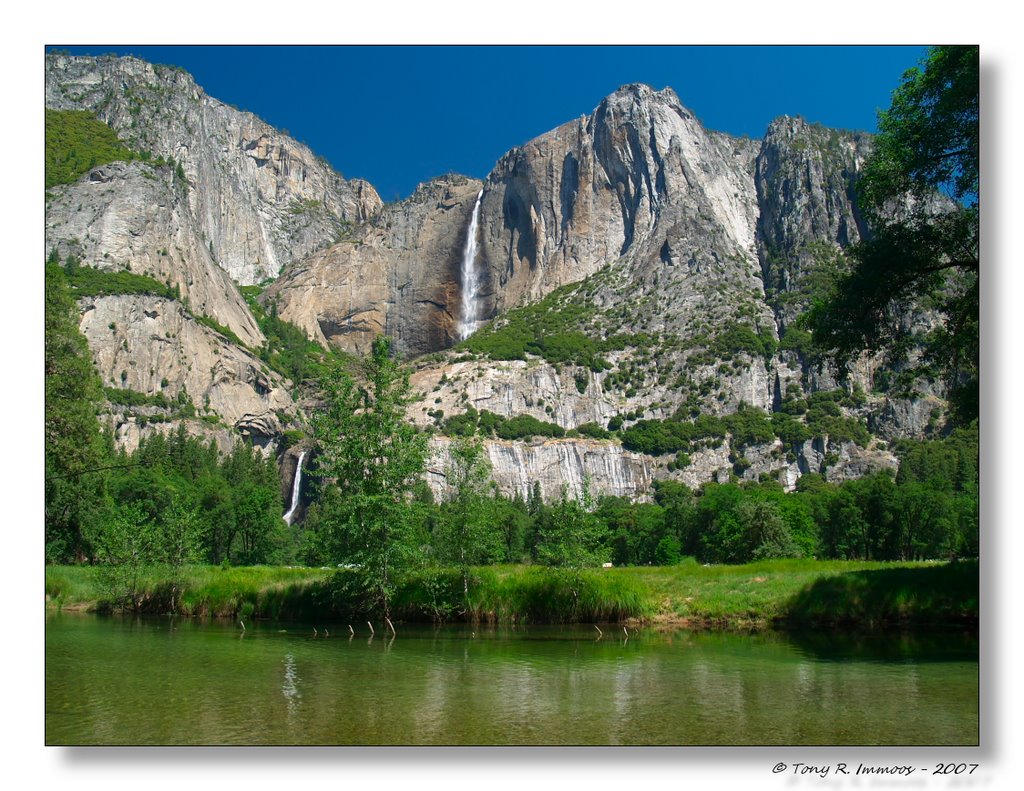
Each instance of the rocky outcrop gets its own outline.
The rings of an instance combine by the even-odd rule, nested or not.
[[[841,249],[860,240],[867,231],[854,202],[855,183],[870,149],[870,138],[867,134],[849,133],[808,123],[802,119],[783,116],[770,124],[756,159],[755,180],[759,210],[757,229],[758,248],[766,291],[771,296],[787,294],[792,298],[775,300],[783,324],[789,324],[809,303],[807,278],[824,251]]]
[[[591,115],[566,124],[504,155],[487,179],[481,206],[481,258],[495,289],[492,310],[504,310],[527,299],[535,299],[561,285],[575,282],[632,252],[640,265],[655,260],[663,267],[688,263],[692,266],[737,256],[754,270],[756,207],[751,168],[755,151],[750,142],[706,131],[670,88],[660,91],[639,84],[625,86],[605,99]]]
[[[560,287],[558,300],[544,299],[545,314],[569,316],[563,330],[596,339],[623,336],[639,339],[602,355],[603,369],[547,362],[537,356],[503,362],[453,353],[420,366],[411,381],[424,397],[409,414],[417,423],[438,425],[471,407],[507,417],[526,414],[571,430],[583,424],[665,418],[696,413],[728,415],[745,405],[772,411],[789,395],[850,386],[869,393],[880,361],[865,356],[841,380],[829,371],[809,367],[796,351],[767,352],[788,324],[810,301],[818,257],[861,239],[863,228],[852,201],[854,183],[870,143],[866,136],[835,131],[787,118],[774,122],[761,144],[705,131],[671,91],[628,85],[608,98],[591,115],[564,125],[505,155],[485,181],[480,208],[480,261],[487,282],[485,314],[498,314],[493,326],[505,325],[504,312],[518,304],[533,303]],[[816,472],[836,481],[896,465],[890,452],[821,438],[790,449],[777,442],[735,451],[728,442],[692,453],[686,466],[671,470],[668,459],[645,458],[652,480],[665,476],[696,486],[711,480],[776,478],[791,490],[802,473]],[[920,435],[919,409],[870,396],[865,407],[843,413],[860,419],[877,414],[892,434]],[[614,454],[622,450],[612,442],[592,446]]]
[[[186,189],[170,166],[157,167],[141,162],[116,162],[93,169],[75,184],[53,187],[46,205],[46,250],[57,250],[62,260],[73,252],[83,265],[106,271],[124,271],[147,275],[171,287],[176,287],[195,313],[210,317],[233,331],[246,345],[257,349],[265,339],[230,276],[216,264],[188,207]]]
[[[595,498],[604,495],[625,497],[642,500],[648,497],[653,474],[649,460],[641,455],[625,451],[617,444],[581,439],[528,442],[486,441],[484,445],[493,480],[505,496],[528,498],[537,482],[540,486],[542,497],[548,502],[559,499],[563,493],[572,498],[580,498],[585,484]],[[439,437],[432,440],[427,482],[438,496],[443,495],[450,443],[447,438]]]
[[[216,261],[239,283],[252,284],[277,275],[285,264],[335,242],[351,224],[365,221],[380,209],[382,202],[372,186],[361,180],[346,181],[308,148],[253,116],[210,97],[181,69],[157,66],[129,57],[74,57],[50,53],[46,58],[45,101],[48,108],[90,110],[116,130],[129,147],[179,162],[185,177],[189,208],[201,235]]]
[[[526,361],[459,361],[425,365],[412,374],[410,383],[423,398],[409,413],[412,421],[428,426],[438,410],[449,416],[463,412],[469,406],[508,418],[524,414],[571,429],[591,421],[605,427],[617,415],[634,414],[636,419],[663,419],[671,417],[686,401],[691,392],[676,385],[675,380],[652,378],[646,386],[626,389],[611,382],[611,372],[596,373],[580,366],[555,366],[538,359]],[[771,406],[772,392],[763,360],[758,359],[725,374],[717,374],[710,365],[694,372],[717,378],[719,390],[710,399],[706,413],[718,415],[734,412],[740,403],[768,410]],[[624,352],[607,356],[613,364],[629,365],[634,355]],[[676,359],[684,366],[686,357],[669,352],[658,363],[667,367]],[[726,394],[721,400],[718,392]]]
[[[447,347],[455,343],[460,300],[460,262],[473,205],[481,186],[479,181],[448,175],[419,186],[410,199],[385,207],[373,221],[355,230],[353,236],[289,268],[263,295],[264,302],[277,301],[279,316],[305,329],[311,338],[351,352],[366,353],[375,337],[383,333],[395,338],[397,348],[406,355],[417,355]]]
[[[176,407],[173,423],[191,406],[195,416],[204,418],[215,434],[226,428],[251,439],[255,445],[271,444],[295,411],[284,381],[257,358],[197,321],[175,300],[146,296],[123,295],[80,299],[82,315],[80,329],[87,340],[104,386],[154,396],[159,394]],[[137,443],[137,426],[125,428],[126,423],[141,423],[137,415],[115,423],[117,437]]]
[[[665,459],[628,451],[618,442],[583,439],[551,439],[527,441],[486,440],[483,444],[492,479],[504,496],[528,499],[537,483],[543,500],[550,503],[563,497],[581,499],[585,487],[593,497],[612,496],[644,501],[651,499],[653,483],[660,480],[676,480],[694,490],[710,481],[725,483],[732,480],[759,481],[767,477],[780,482],[785,490],[792,491],[801,476],[809,472],[822,474],[831,483],[865,476],[884,469],[895,470],[898,464],[896,457],[887,451],[860,448],[852,442],[829,443],[827,439],[807,442],[793,449],[793,461],[788,460],[779,442],[747,448],[738,455],[745,460],[745,469],[738,476],[732,458],[736,457],[727,441],[716,448],[704,448],[692,454],[688,465],[682,469],[670,469]],[[431,440],[427,481],[437,499],[445,496],[447,471],[450,465],[450,439],[439,435]]]

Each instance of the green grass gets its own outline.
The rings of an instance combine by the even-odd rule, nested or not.
[[[903,622],[958,622],[976,620],[978,611],[978,562],[942,563],[901,563],[788,559],[737,565],[699,566],[695,561],[673,567],[658,567],[621,570],[636,574],[658,602],[658,618],[701,624],[778,623],[807,625],[848,623],[875,624]]]
[[[284,617],[294,611],[297,619],[307,608],[310,589],[332,576],[329,570],[262,566],[238,567],[200,566],[186,566],[180,570],[178,583],[178,613],[190,616],[240,616]],[[103,608],[103,592],[98,567],[82,566],[47,566],[45,572],[47,599],[58,607]],[[145,600],[144,610],[156,612],[170,611],[172,583],[169,572],[165,567],[156,567],[145,572],[140,586]]]
[[[461,575],[455,569],[426,569],[410,575],[396,592],[392,605],[393,619],[409,621],[475,620],[500,623],[635,622],[696,626],[866,626],[976,623],[978,615],[978,564],[974,561],[947,563],[893,563],[848,561],[776,560],[740,565],[702,566],[690,559],[676,566],[593,569],[576,573],[533,566],[490,566],[472,570],[468,608],[464,598]],[[354,575],[348,571],[268,567],[229,568],[190,566],[180,573],[178,612],[184,615],[331,621],[371,617],[360,605]],[[53,606],[101,606],[102,594],[95,567],[48,566],[46,570],[46,593]],[[143,581],[148,612],[168,612],[172,588],[166,573],[155,569]]]

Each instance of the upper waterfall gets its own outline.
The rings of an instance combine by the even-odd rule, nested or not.
[[[480,278],[475,265],[477,254],[477,232],[480,206],[483,193],[482,188],[476,199],[464,245],[461,266],[461,312],[458,328],[458,340],[463,340],[475,331],[479,322],[479,311],[478,298],[480,287]]]

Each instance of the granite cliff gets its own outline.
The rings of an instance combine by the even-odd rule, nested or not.
[[[338,238],[349,225],[367,220],[383,205],[374,188],[363,180],[345,180],[309,148],[255,117],[208,96],[184,70],[156,65],[131,57],[78,57],[47,55],[45,78],[47,108],[89,110],[113,128],[130,147],[173,159],[182,165],[189,208],[202,238],[221,267],[239,284],[250,284],[278,276],[282,265],[323,247]]]
[[[268,369],[257,353],[266,338],[238,286],[276,278],[258,296],[259,303],[325,346],[363,354],[377,334],[387,333],[415,367],[413,385],[422,395],[409,417],[438,431],[430,479],[440,487],[452,418],[485,411],[506,419],[527,416],[557,427],[563,437],[488,439],[494,478],[505,492],[524,494],[538,480],[548,498],[589,485],[594,492],[644,498],[653,480],[672,477],[694,487],[710,480],[777,478],[789,489],[807,471],[838,480],[897,464],[885,443],[902,436],[923,436],[941,424],[943,393],[924,384],[918,393],[886,393],[875,360],[864,359],[841,377],[815,367],[796,321],[847,246],[866,234],[852,192],[871,139],[789,118],[775,120],[760,141],[708,131],[671,90],[628,84],[602,101],[594,111],[507,152],[483,181],[451,174],[424,183],[408,199],[385,206],[366,182],[344,180],[304,146],[253,117],[207,96],[186,73],[132,59],[57,57],[46,58],[47,106],[90,110],[117,131],[128,145],[167,158],[172,164],[112,163],[95,168],[74,184],[52,189],[47,204],[47,246],[96,269],[139,272],[178,289],[180,300],[124,295],[81,300],[82,327],[107,385],[177,399],[182,392],[201,414],[154,422],[109,405],[120,441],[131,445],[143,430],[163,430],[178,419],[225,443],[242,434],[281,454],[283,431],[303,424],[296,385]],[[621,433],[646,421],[681,421],[701,414],[725,420],[753,408],[765,417],[786,414],[801,428],[749,442],[734,427],[681,455],[630,450]],[[480,330],[460,344],[465,252],[474,211],[476,252],[470,261]],[[295,450],[282,462],[286,478],[294,474]],[[234,334],[217,333],[202,316]]]

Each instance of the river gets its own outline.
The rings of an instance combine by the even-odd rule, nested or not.
[[[346,625],[330,627],[294,624],[247,624],[244,633],[237,623],[50,613],[45,624],[46,744],[103,745],[207,744],[684,745],[817,744],[840,745],[973,745],[978,743],[978,640],[962,633],[874,635],[634,631],[627,637],[618,626],[554,627],[485,628],[398,626],[397,638],[371,637],[364,623],[352,638]]]

